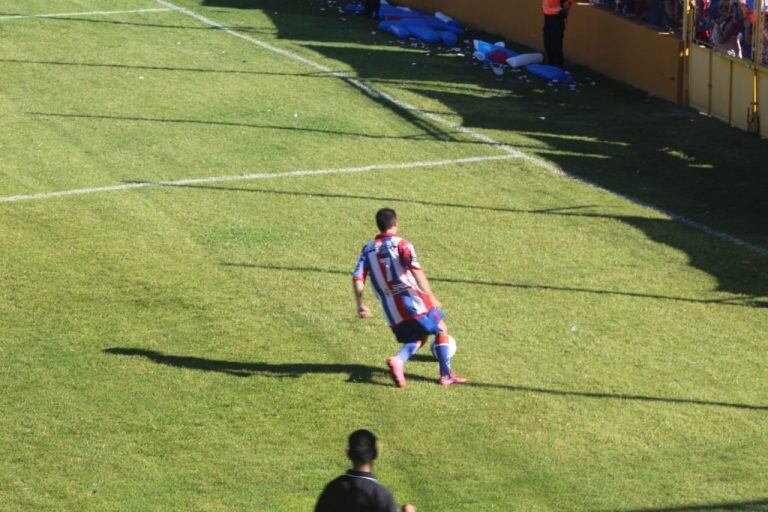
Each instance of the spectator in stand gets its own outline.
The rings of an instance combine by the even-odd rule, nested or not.
[[[768,66],[768,13],[767,11],[764,16],[764,21],[762,35],[762,64]],[[765,8],[768,12],[768,7]]]
[[[365,0],[365,8],[362,14],[375,18],[377,17],[379,12],[381,8],[381,0]]]
[[[712,28],[711,41],[715,50],[725,53],[731,56],[741,58],[742,56],[742,51],[740,43],[740,33],[744,27],[744,19],[740,17],[741,10],[738,4],[731,4],[729,0],[719,0],[717,7],[717,18]]]
[[[698,42],[707,42],[711,41],[711,22],[709,14],[709,11],[711,4],[708,0],[696,0],[694,24],[694,40]]]
[[[664,25],[665,10],[664,9],[664,0],[649,0],[647,7],[645,22],[649,24],[655,26],[660,27]]]
[[[740,42],[742,49],[742,58],[752,60],[754,22],[756,21],[754,10],[746,0],[739,0],[740,18],[743,19],[743,27],[740,36]]]

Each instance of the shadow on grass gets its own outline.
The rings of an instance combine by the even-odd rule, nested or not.
[[[259,129],[266,130],[276,130],[320,134],[324,135],[386,140],[390,139],[420,141],[446,140],[444,134],[417,134],[400,136],[341,131],[301,127],[246,123],[231,121],[201,120],[188,119],[160,118],[90,114],[79,114],[44,112],[26,112],[27,115],[44,117],[118,121],[175,124],[185,124]],[[470,141],[461,141],[465,143],[473,143]]]
[[[105,354],[144,357],[158,364],[174,367],[220,373],[243,378],[259,375],[286,378],[297,378],[309,374],[348,374],[347,382],[377,385],[384,385],[373,379],[378,378],[383,380],[389,378],[389,372],[383,368],[356,364],[292,363],[273,364],[262,362],[254,363],[209,359],[185,356],[167,355],[157,351],[135,348],[113,347],[102,350]],[[488,389],[498,389],[516,392],[532,393],[556,396],[625,400],[729,408],[762,411],[768,411],[768,406],[692,399],[648,396],[644,395],[573,391],[480,382],[469,382],[461,386]],[[436,383],[436,379],[411,374],[407,376],[410,381]]]
[[[5,64],[33,65],[50,66],[96,68],[129,69],[147,71],[161,71],[178,72],[243,75],[266,76],[276,76],[298,78],[335,78],[329,73],[320,71],[301,73],[288,73],[261,71],[183,67],[156,66],[144,65],[109,63],[87,62],[31,60],[0,58],[0,63]]]
[[[53,17],[39,18],[47,20],[45,22],[74,22],[100,24],[158,29],[175,30],[186,30],[205,31],[220,30],[218,27],[193,25],[175,25],[169,24],[147,23],[121,21],[109,19],[86,18],[74,16],[59,16]],[[262,27],[240,26],[233,25],[229,28],[243,32],[257,34],[275,35],[276,30],[270,27]]]
[[[758,301],[750,297],[733,297],[722,299],[701,299],[635,292],[546,285],[542,284],[518,283],[472,279],[460,279],[435,276],[430,277],[430,281],[454,284],[506,288],[530,291],[542,291],[572,293],[579,293],[610,296],[618,296],[641,299],[651,299],[700,304],[745,307],[757,307],[764,308],[768,307],[768,301]],[[351,272],[337,269],[326,269],[314,267],[281,266],[277,265],[227,262],[222,266],[233,267],[298,272],[308,272],[334,274],[344,276],[351,276]]]
[[[319,12],[319,4],[287,3],[277,0],[202,0],[202,6],[262,10],[278,28],[278,37],[317,55],[349,66],[364,83],[387,83],[456,114],[466,128],[492,132],[504,142],[534,141],[543,149],[527,151],[557,164],[570,175],[585,178],[598,185],[712,227],[762,247],[768,246],[768,201],[768,174],[763,170],[768,159],[768,142],[761,139],[604,78],[595,88],[586,85],[597,74],[582,68],[574,69],[577,80],[583,83],[578,94],[563,90],[559,92],[537,79],[531,85],[508,79],[498,83],[487,71],[482,74],[464,59],[435,52],[426,60],[426,52],[399,47],[375,48],[391,37],[371,34],[372,22],[356,17],[344,23],[337,15]],[[741,249],[663,219],[649,219],[627,216],[610,216],[645,232],[653,240],[686,253],[692,265],[716,278],[719,290],[756,297],[765,296],[768,290],[766,257]],[[424,130],[433,122],[367,91],[361,91],[388,110]],[[474,91],[443,88],[442,84],[479,86]],[[599,162],[584,155],[601,155]]]
[[[621,509],[614,510],[609,512],[679,512],[712,511],[741,511],[746,512],[750,511],[755,512],[761,511],[763,512],[768,511],[768,499],[763,499],[759,500],[735,502],[728,502],[707,504],[685,505],[667,507],[655,508]]]

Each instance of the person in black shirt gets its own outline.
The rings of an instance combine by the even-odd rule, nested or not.
[[[365,9],[361,14],[369,16],[373,18],[377,17],[381,8],[381,0],[365,0]]]
[[[314,512],[397,512],[397,507],[393,494],[385,487],[379,484],[372,472],[373,461],[377,458],[376,439],[374,434],[366,430],[358,430],[349,435],[349,446],[347,454],[353,465],[353,469],[326,485],[317,502]],[[411,504],[402,505],[402,512],[416,512],[416,508]]]

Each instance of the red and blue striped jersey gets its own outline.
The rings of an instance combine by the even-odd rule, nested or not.
[[[421,270],[413,244],[397,236],[381,234],[362,248],[352,279],[363,281],[370,275],[373,288],[381,303],[389,324],[393,327],[403,322],[416,319],[428,313],[433,307],[430,297],[420,289],[411,269]]]

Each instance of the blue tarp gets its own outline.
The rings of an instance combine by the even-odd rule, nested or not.
[[[525,66],[526,70],[535,75],[549,80],[554,82],[571,83],[573,82],[573,77],[562,69],[558,67],[544,64],[532,64]]]

